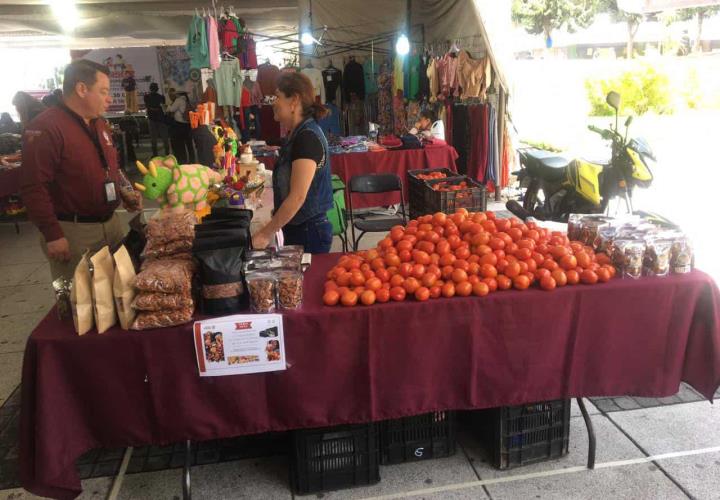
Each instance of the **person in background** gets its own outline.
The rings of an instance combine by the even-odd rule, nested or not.
[[[62,103],[62,89],[55,89],[54,91],[47,95],[42,98],[41,102],[47,107],[55,106]]]
[[[137,86],[136,81],[134,78],[134,72],[130,71],[125,71],[125,77],[122,81],[121,84],[125,92],[125,108],[126,112],[134,113],[138,113],[137,94]]]
[[[123,117],[118,121],[119,128],[125,133],[125,144],[127,151],[128,160],[131,164],[135,164],[137,157],[135,151],[135,146],[139,146],[140,129],[137,121],[130,112],[126,110]]]
[[[435,113],[430,110],[423,110],[420,114],[420,119],[416,123],[414,128],[409,131],[410,134],[419,136],[420,138],[441,140],[445,141],[445,135],[444,124],[441,120],[437,120]]]
[[[4,111],[0,116],[0,134],[9,133],[16,134],[20,134],[20,125],[14,122],[10,114]]]
[[[302,245],[306,253],[329,253],[332,242],[332,226],[327,217],[327,211],[333,206],[330,159],[327,140],[317,122],[327,115],[327,108],[315,102],[315,91],[309,78],[301,73],[284,73],[277,80],[276,100],[273,105],[275,119],[290,131],[287,141],[281,151],[280,157],[273,171],[273,190],[275,210],[271,221],[251,236],[254,248],[266,248],[270,243],[275,233],[282,228],[285,244]]]
[[[173,153],[177,159],[179,164],[195,163],[196,159],[192,138],[190,125],[187,117],[190,105],[187,93],[176,93],[175,88],[170,88],[169,93],[171,104],[168,109],[168,113],[171,114],[173,121],[170,134]]]
[[[49,108],[25,126],[23,137],[23,156],[20,171],[20,193],[27,208],[29,217],[42,233],[41,246],[49,261],[52,278],[72,278],[76,266],[85,250],[94,252],[106,245],[113,246],[119,243],[125,235],[126,230],[115,211],[119,205],[121,192],[118,184],[121,179],[116,152],[108,124],[102,117],[111,103],[109,71],[105,66],[86,60],[75,60],[64,70],[63,101],[60,105]]]
[[[20,91],[16,93],[12,101],[20,118],[21,127],[26,127],[32,120],[46,109],[46,106],[41,103],[41,102],[25,92]]]
[[[165,96],[159,93],[159,85],[154,82],[149,85],[150,92],[144,96],[144,101],[146,108],[153,157],[158,155],[158,137],[162,138],[165,154],[166,156],[170,154],[170,145],[169,140],[168,127],[165,121]]]

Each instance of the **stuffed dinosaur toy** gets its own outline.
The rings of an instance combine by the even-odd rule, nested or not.
[[[135,183],[136,188],[143,192],[145,198],[158,201],[163,208],[168,207],[177,208],[192,204],[197,214],[202,217],[208,209],[207,200],[208,189],[211,184],[222,182],[222,176],[208,167],[200,165],[178,165],[177,160],[173,155],[162,157],[155,157],[150,160],[147,169],[140,161],[136,162],[138,169],[144,176],[142,184]]]

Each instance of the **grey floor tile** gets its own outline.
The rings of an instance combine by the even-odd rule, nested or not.
[[[628,410],[639,409],[640,405],[633,398],[627,397],[620,397],[613,400],[615,404],[623,410]]]
[[[660,464],[664,471],[685,488],[696,499],[720,499],[720,452],[667,459],[662,460]]]
[[[75,500],[100,500],[105,499],[112,484],[112,478],[95,478],[82,481],[83,492]],[[0,491],[0,500],[41,500],[45,498],[34,495],[21,488],[5,490]]]
[[[322,494],[324,498],[351,499],[393,494],[468,482],[477,480],[477,476],[462,450],[458,449],[454,456],[445,458],[387,466],[381,466],[380,471],[381,482],[375,485]]]
[[[11,395],[20,382],[21,376],[23,353],[19,352],[17,353],[12,353],[0,354],[0,365],[2,368],[2,377],[0,377],[0,405],[1,407]]]
[[[665,453],[720,446],[720,410],[717,404],[711,405],[708,401],[659,407],[610,414],[610,417],[642,447],[651,455]],[[720,479],[717,487],[720,492]]]
[[[16,246],[6,245],[3,238],[3,244],[0,248],[0,265],[7,265],[41,263],[46,263],[47,260],[40,246],[39,240],[37,237],[26,243],[24,242]]]
[[[2,326],[0,329],[0,354],[18,352],[24,351],[27,339],[35,327],[45,315],[47,311],[36,311],[28,313],[9,315],[0,319]]]
[[[43,265],[36,262],[35,263],[15,264],[5,264],[0,261],[0,287],[15,286],[23,282],[39,268]]]
[[[584,398],[583,401],[585,405],[587,411],[589,415],[594,415],[600,413],[599,409],[588,399]],[[571,408],[571,417],[582,416],[578,405],[576,399],[572,399]]]
[[[504,477],[516,474],[523,474],[587,465],[588,437],[584,421],[581,417],[572,417],[570,423],[569,454],[562,458],[520,467],[514,469],[502,471],[494,468],[488,461],[488,453],[480,441],[468,434],[463,433],[459,441],[465,449],[481,479]],[[606,416],[599,414],[591,417],[597,441],[596,456],[597,463],[618,460],[643,457],[643,453],[625,436],[613,424]]]
[[[545,500],[595,500],[603,498],[618,500],[658,499],[669,500],[682,499],[687,500],[687,496],[653,464],[639,464],[635,465],[563,474],[541,478],[525,479],[506,483],[486,485],[493,500],[534,500],[539,498]]]
[[[49,264],[45,262],[41,264],[29,275],[23,280],[19,284],[23,285],[38,284],[47,284],[52,282]]]
[[[0,316],[42,311],[46,312],[51,308],[54,303],[54,298],[50,283],[45,284],[27,285],[0,288]]]

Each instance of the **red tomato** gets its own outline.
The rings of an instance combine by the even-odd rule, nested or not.
[[[433,286],[434,285],[438,278],[436,274],[429,272],[428,272],[421,277],[421,282],[422,286],[429,288]]]
[[[440,256],[439,265],[444,266],[452,265],[455,261],[456,260],[456,256],[452,253],[447,253]]]
[[[378,278],[376,277],[372,277],[365,282],[365,287],[369,290],[376,291],[382,288],[382,281]]]
[[[443,226],[445,225],[447,220],[447,216],[445,213],[441,212],[436,212],[438,213],[433,214],[432,219],[434,224],[438,225]]]
[[[435,286],[430,287],[429,292],[430,290],[430,298],[435,299],[440,297],[442,293],[442,287],[437,285],[433,285]]]
[[[388,270],[383,268],[384,269],[378,269],[376,272],[376,276],[380,281],[384,283],[389,281],[390,277],[390,274]]]
[[[551,271],[548,270],[544,268],[540,268],[535,271],[535,275],[536,279],[541,280],[545,277],[547,276],[551,276]]]
[[[503,290],[507,290],[511,288],[512,286],[512,280],[506,276],[501,274],[496,279],[498,289]]]
[[[543,262],[542,267],[551,271],[555,270],[559,267],[557,263],[553,260],[547,259]]]
[[[412,294],[420,287],[420,283],[418,279],[414,277],[410,277],[405,280],[403,286],[405,290],[408,294]]]
[[[450,282],[443,284],[441,291],[443,297],[449,298],[454,296],[455,294],[455,287],[454,283]]]
[[[467,271],[468,275],[478,275],[481,271],[481,266],[476,262],[467,261],[469,262],[469,263]],[[470,256],[473,257],[477,257],[475,256]]]
[[[405,278],[400,274],[395,274],[391,276],[390,283],[391,287],[396,287],[401,286],[404,284]]]
[[[406,292],[404,288],[397,286],[392,288],[389,290],[390,296],[393,301],[401,301],[405,300],[406,294]]]
[[[566,273],[567,280],[567,284],[570,285],[575,285],[579,283],[580,281],[580,276],[577,270],[568,270]]]
[[[343,306],[351,307],[356,305],[358,300],[358,294],[352,291],[345,291],[342,295],[340,300]]]
[[[337,305],[340,299],[340,294],[335,290],[327,290],[323,296],[323,303],[327,306],[333,306]]]
[[[360,296],[360,302],[364,305],[371,305],[375,303],[376,301],[376,295],[375,291],[369,290],[365,290]]]
[[[413,248],[413,242],[410,241],[406,239],[403,239],[396,244],[396,247],[399,253],[403,250],[406,250],[411,251]]]
[[[489,265],[496,266],[498,263],[498,259],[497,255],[494,254],[489,252],[481,256],[480,259],[479,263],[482,265],[488,264]],[[489,247],[485,247],[489,250],[490,251]]]
[[[505,268],[502,272],[508,277],[512,279],[518,276],[521,272],[521,267],[519,263],[515,262],[510,262]]]
[[[490,240],[488,245],[489,245],[491,249],[496,250],[501,250],[505,248],[505,241],[499,238],[495,237]]]
[[[405,278],[406,278],[412,275],[413,265],[407,262],[402,264],[398,267],[398,271],[401,276]]]
[[[427,301],[430,297],[430,290],[426,287],[422,286],[424,287],[420,287],[415,291],[414,295],[417,301]]]
[[[532,251],[528,248],[519,248],[514,254],[519,260],[524,261],[531,258],[532,254]]]
[[[481,268],[480,269],[480,273],[483,278],[494,278],[498,275],[498,271],[495,266],[494,266],[490,264],[483,264]]]
[[[390,299],[390,293],[389,289],[384,288],[380,288],[382,289],[376,291],[376,301],[379,303],[385,303],[389,301]]]
[[[566,273],[562,270],[561,269],[557,269],[552,272],[552,276],[556,283],[557,287],[562,287],[566,285],[568,281]]]
[[[470,251],[468,247],[464,246],[459,246],[455,251],[455,255],[457,259],[461,259],[465,260],[470,257]]]
[[[453,272],[451,278],[452,276],[452,281],[456,283],[460,283],[466,281],[467,281],[468,276],[466,271],[462,269],[458,269],[456,268]]]
[[[514,278],[513,281],[514,288],[518,289],[519,290],[526,290],[530,285],[530,279],[525,275],[519,275]]]
[[[602,267],[596,271],[596,273],[598,277],[598,281],[602,282],[604,283],[609,281],[611,277],[608,269],[604,267]]]
[[[445,255],[451,251],[450,244],[446,241],[448,240],[441,240],[436,244],[435,249],[435,251],[441,256]]]
[[[467,281],[458,282],[455,287],[457,296],[466,297],[472,294],[472,290],[473,286]]]
[[[430,256],[427,252],[419,250],[413,252],[413,258],[415,262],[419,264],[426,265],[430,264]]]
[[[586,284],[593,284],[597,283],[598,279],[598,275],[593,271],[589,270],[584,270],[586,271],[583,271],[580,277],[581,281]]]
[[[470,263],[466,260],[462,259],[458,259],[453,263],[453,267],[457,269],[461,269],[467,272],[470,266]]]
[[[556,283],[555,279],[551,276],[544,276],[540,281],[540,286],[542,289],[547,291],[551,291],[555,289],[557,284]]]
[[[490,292],[494,292],[496,291],[498,287],[498,283],[496,279],[494,278],[483,278],[482,282],[488,285]]]
[[[478,283],[473,284],[472,289],[473,295],[478,296],[485,296],[489,294],[490,293],[490,289],[486,283],[482,282],[478,282]]]
[[[565,255],[559,260],[560,267],[565,270],[575,269],[578,265],[577,258],[573,255]]]
[[[363,286],[366,280],[364,276],[360,273],[359,272],[357,273],[352,273],[350,279],[350,285],[355,286]]]
[[[578,266],[584,269],[588,268],[591,264],[592,263],[592,259],[590,257],[587,253],[581,251],[576,254],[576,257]]]
[[[416,264],[412,266],[411,275],[412,276],[418,279],[423,278],[421,277],[425,274],[426,270],[425,266],[421,264]]]

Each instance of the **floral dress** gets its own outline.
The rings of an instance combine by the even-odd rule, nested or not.
[[[377,80],[378,93],[377,98],[377,120],[379,127],[380,135],[392,134],[394,128],[393,117],[393,76],[392,72],[386,71],[379,74]]]
[[[404,95],[402,90],[398,90],[393,99],[394,127],[394,135],[401,136],[408,132],[407,121],[407,113],[405,108]]]

